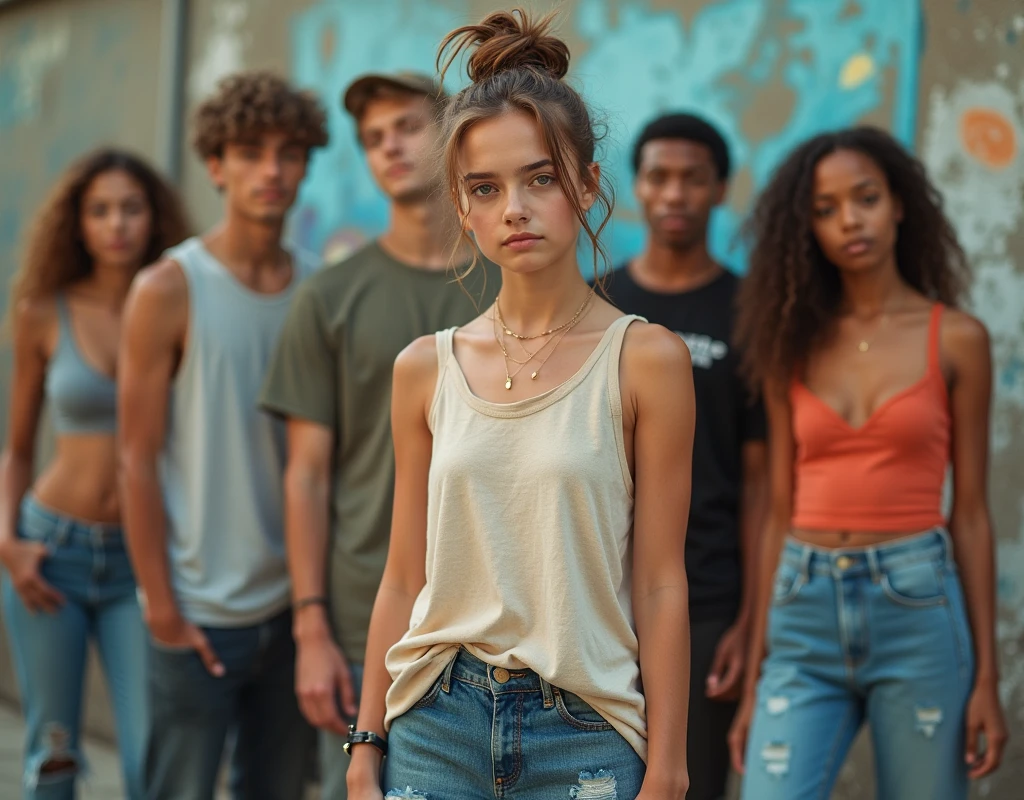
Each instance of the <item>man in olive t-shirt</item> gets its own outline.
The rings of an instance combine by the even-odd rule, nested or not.
[[[482,262],[459,286],[449,266],[458,224],[448,194],[439,190],[430,156],[437,132],[430,120],[442,95],[425,75],[365,75],[350,86],[343,97],[375,180],[391,201],[390,227],[379,239],[308,279],[296,293],[262,392],[261,407],[287,419],[288,461],[285,483],[287,548],[293,589],[294,631],[297,647],[297,692],[304,715],[321,730],[322,793],[333,800],[346,797],[344,744],[348,718],[354,721],[370,616],[386,560],[391,521],[394,463],[390,426],[392,368],[398,353],[419,336],[466,323],[492,302],[501,283],[497,267]]]

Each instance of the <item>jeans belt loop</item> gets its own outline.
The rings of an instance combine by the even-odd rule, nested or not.
[[[553,689],[549,682],[541,677],[539,678],[543,702],[543,708],[548,709],[553,708],[555,705]]]
[[[868,547],[866,550],[866,557],[873,583],[880,583],[882,575],[882,569],[878,557],[878,553],[876,547]]]
[[[70,537],[72,527],[74,523],[69,518],[61,516],[58,519],[54,538],[56,547],[65,545]]]
[[[799,571],[800,575],[803,579],[806,582],[810,580],[810,563],[814,552],[810,546],[805,544],[802,548]]]
[[[453,657],[449,661],[443,673],[441,688],[446,694],[450,694],[451,677],[455,664],[462,649],[460,645]]]

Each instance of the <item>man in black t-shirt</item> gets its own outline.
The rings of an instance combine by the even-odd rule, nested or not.
[[[654,119],[642,132],[634,148],[635,194],[649,230],[645,251],[610,275],[605,285],[613,302],[624,312],[637,314],[677,332],[688,345],[692,358],[696,400],[696,427],[693,454],[692,493],[686,552],[690,596],[691,660],[688,765],[691,783],[687,800],[716,800],[724,795],[730,765],[726,737],[735,711],[745,660],[748,626],[753,608],[756,552],[767,496],[767,464],[763,406],[751,400],[738,373],[738,359],[731,336],[738,279],[711,258],[706,243],[710,214],[724,197],[729,171],[729,152],[721,135],[705,121],[684,113]]]

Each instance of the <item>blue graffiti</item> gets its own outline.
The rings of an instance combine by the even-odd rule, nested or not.
[[[781,158],[800,141],[819,132],[867,120],[890,128],[904,143],[913,143],[922,21],[918,0],[865,0],[825,3],[815,0],[787,0],[774,6],[759,0],[727,0],[707,5],[689,20],[677,11],[656,10],[642,0],[577,0],[568,21],[577,39],[585,43],[574,63],[573,77],[608,128],[601,161],[617,190],[617,213],[606,240],[616,264],[640,250],[644,229],[631,190],[630,148],[633,139],[648,120],[663,111],[687,109],[702,114],[719,127],[730,143],[736,174],[745,173],[753,190],[763,185]],[[375,236],[387,225],[387,205],[374,187],[356,142],[352,125],[337,101],[342,90],[356,75],[369,70],[410,69],[432,71],[436,46],[446,32],[468,19],[465,2],[381,0],[372,6],[324,0],[292,19],[292,75],[299,84],[317,89],[330,105],[331,147],[316,157],[293,221],[293,234],[304,244],[321,252],[336,238]],[[734,238],[750,197],[735,199],[715,212],[711,234],[714,254],[742,271],[745,259]],[[786,117],[767,132],[759,123],[756,102],[767,91],[792,98]]]

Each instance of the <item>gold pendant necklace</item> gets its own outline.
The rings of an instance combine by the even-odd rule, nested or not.
[[[888,313],[884,313],[875,334],[870,340],[861,339],[858,345],[859,352],[864,353],[868,352],[870,348],[878,338],[888,319]]]
[[[505,334],[522,341],[536,339],[551,335],[574,325],[578,322],[580,316],[588,306],[595,290],[591,289],[574,315],[568,322],[556,327],[535,335],[525,335],[519,334],[511,330],[504,320],[501,311],[500,304],[500,300],[496,298],[495,305],[497,319],[501,326]]]
[[[559,333],[547,341],[524,362],[516,359],[508,353],[502,337],[506,333],[512,335],[504,324],[495,301],[496,314],[492,318],[501,323],[500,334],[497,328],[494,332],[496,341],[503,354],[504,367],[506,377],[504,385],[506,390],[511,390],[514,378],[546,348],[553,344],[550,351],[540,362],[530,376],[532,380],[536,380],[542,368],[554,353],[564,336],[579,323],[589,309],[593,291],[587,297],[583,305],[569,322],[550,332]],[[509,361],[519,364],[518,369],[511,373],[507,370]],[[539,334],[532,337],[521,337],[530,339],[539,338],[545,334]],[[524,347],[524,352],[531,353]]]

